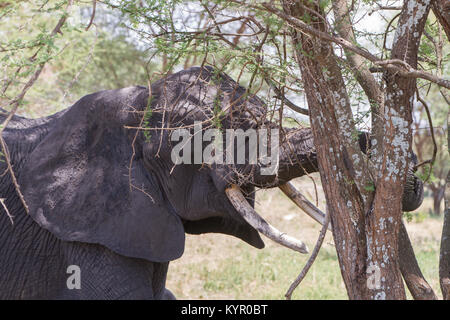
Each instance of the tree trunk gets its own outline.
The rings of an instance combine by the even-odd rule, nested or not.
[[[445,185],[441,185],[436,188],[433,188],[432,190],[433,204],[433,213],[437,215],[441,215],[441,203],[444,197],[445,189]]]
[[[399,252],[400,270],[410,292],[415,300],[437,300],[437,297],[431,287],[425,279],[421,271],[415,256],[405,225],[401,222],[399,236]]]
[[[374,261],[380,263],[378,267],[385,269],[386,262],[394,264],[383,273],[396,272],[399,259],[397,235],[402,226],[401,199],[412,146],[412,114],[416,80],[411,78],[403,77],[392,71],[386,71],[384,75],[386,86],[384,125],[383,154],[374,155],[380,159],[374,161],[382,166],[378,168],[373,214],[367,218],[367,236],[371,243],[377,242],[383,244],[373,246],[372,254],[378,255]],[[391,59],[398,59],[404,61],[414,68],[417,68],[417,54],[421,37],[430,8],[430,2],[426,0],[406,0],[403,5],[393,43],[391,54]],[[397,282],[391,282],[384,287],[384,291],[387,295],[389,290],[396,290],[400,291],[402,286]],[[401,297],[400,293],[398,293],[392,297]]]
[[[450,171],[447,176],[446,197],[445,203],[444,222],[441,240],[440,257],[439,273],[440,277],[440,283],[443,296],[444,300],[450,300]]]
[[[450,301],[450,170],[447,175],[445,191],[445,204],[444,221],[442,235],[441,239],[440,258],[439,270],[440,282],[443,298]],[[447,116],[447,139],[448,151],[450,155],[450,111]]]
[[[404,292],[398,267],[390,261],[386,261],[389,266],[393,266],[389,273],[379,274],[388,283],[395,283],[387,296],[384,291],[380,292],[381,285],[377,287],[368,287],[367,266],[368,258],[367,241],[365,229],[365,204],[361,194],[362,188],[358,188],[364,180],[366,172],[360,170],[350,159],[362,159],[360,154],[355,150],[355,141],[351,141],[351,133],[355,129],[349,105],[349,101],[340,69],[336,61],[331,44],[316,38],[309,37],[292,29],[292,39],[296,50],[295,54],[301,70],[303,82],[310,112],[310,116],[322,183],[327,201],[327,209],[330,213],[333,230],[333,235],[343,278],[350,299],[404,298]],[[307,1],[301,2],[294,2],[284,1],[284,9],[289,15],[302,19],[305,15],[304,7],[323,13],[321,8]],[[312,18],[311,26],[321,31],[326,31],[327,27],[321,20]],[[397,232],[389,232],[389,235],[396,237]]]

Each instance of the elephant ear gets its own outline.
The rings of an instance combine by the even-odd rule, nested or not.
[[[184,249],[185,234],[181,221],[160,189],[156,178],[143,167],[141,139],[136,139],[133,152],[132,143],[137,131],[128,129],[123,126],[138,126],[141,116],[132,111],[142,111],[147,106],[148,90],[142,87],[133,87],[117,90],[100,92],[84,97],[57,119],[46,136],[32,152],[28,158],[20,175],[19,180],[32,218],[42,227],[48,230],[61,240],[101,244],[122,255],[158,262],[166,262],[180,257]]]

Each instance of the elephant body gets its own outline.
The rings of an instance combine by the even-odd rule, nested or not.
[[[99,92],[83,97],[71,107],[52,116],[35,120],[14,116],[3,134],[17,179],[29,209],[27,213],[8,172],[4,161],[0,162],[0,195],[13,220],[12,224],[4,207],[0,205],[0,299],[163,299],[174,297],[164,286],[169,262],[180,257],[184,250],[185,233],[197,234],[215,232],[235,236],[257,248],[263,248],[264,244],[256,230],[246,222],[226,196],[225,189],[232,183],[238,183],[253,207],[255,187],[274,187],[307,173],[317,171],[317,160],[310,129],[286,130],[280,141],[279,167],[277,174],[262,176],[259,165],[244,164],[236,165],[172,164],[171,155],[174,145],[170,137],[172,128],[190,126],[197,120],[210,124],[219,121],[221,129],[234,128],[277,127],[267,119],[266,105],[227,76],[207,67],[185,70],[158,81],[149,88],[135,87]],[[413,179],[412,186],[418,196],[407,195],[420,206],[422,185]],[[73,265],[80,270],[80,287],[71,287]],[[0,122],[7,116],[0,113]],[[218,105],[221,109],[216,118]]]
[[[2,207],[0,214],[0,299],[160,299],[166,297],[165,284],[168,262],[161,263],[123,256],[99,244],[64,241],[59,239],[49,231],[39,225],[26,212],[16,192],[9,174],[5,173],[0,178],[0,198],[4,198],[6,207],[13,216],[13,224]],[[9,147],[12,163],[19,180],[21,175],[21,169],[28,156],[53,128],[55,123],[65,112],[45,119],[32,120],[15,117],[4,134],[5,141]],[[68,268],[72,265],[80,266],[82,283],[81,289],[68,289],[67,282],[70,275]],[[0,166],[3,173],[6,168],[3,161]]]
[[[150,91],[144,87],[132,87],[121,89],[104,91],[85,96],[71,107],[47,118],[31,119],[14,116],[3,134],[15,173],[30,210],[27,214],[3,161],[0,166],[0,196],[12,217],[12,223],[4,207],[0,205],[0,299],[169,299],[174,297],[164,286],[169,262],[181,256],[184,249],[184,233],[220,232],[238,236],[260,248],[264,245],[257,232],[237,216],[229,218],[228,213],[234,210],[224,196],[218,195],[209,174],[204,171],[199,172],[199,166],[185,166],[168,177],[169,158],[159,159],[153,155],[155,147],[151,142],[144,146],[141,139],[135,143],[139,151],[131,158],[136,130],[127,129],[123,126],[138,126],[141,118],[132,112],[146,110]],[[81,272],[81,289],[69,289],[67,283],[71,275],[69,266],[78,266]],[[148,126],[155,127],[163,120],[155,112]],[[179,181],[183,181],[183,192],[173,192]],[[150,153],[149,158],[144,160],[144,153]],[[163,145],[160,153],[168,152]],[[0,120],[4,120],[6,115],[0,115]],[[157,85],[151,90],[157,93]],[[151,140],[159,142],[159,136]],[[194,221],[187,220],[191,215]]]

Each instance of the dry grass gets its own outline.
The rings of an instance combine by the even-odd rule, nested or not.
[[[186,248],[183,257],[170,263],[167,286],[179,299],[284,299],[284,295],[290,284],[300,272],[308,257],[279,246],[265,238],[266,248],[258,250],[233,237],[217,234],[206,234],[197,236],[187,235]],[[258,191],[256,208],[259,213],[281,230],[306,242],[311,251],[320,232],[320,226],[302,212],[278,190]],[[331,234],[329,231],[315,263],[304,280],[293,294],[293,299],[347,299],[346,293],[340,272]],[[428,217],[422,212],[427,212],[431,202],[427,198],[421,208],[411,215],[412,219],[407,226],[420,265],[427,279],[439,295],[438,269],[439,247],[442,224],[442,219]],[[314,186],[308,177],[302,177],[293,183],[314,202]],[[324,210],[324,198],[319,185],[319,207]]]

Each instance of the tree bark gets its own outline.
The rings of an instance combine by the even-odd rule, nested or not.
[[[439,272],[440,280],[440,284],[444,300],[450,300],[450,171],[447,175],[445,193],[445,204],[444,221],[442,235],[441,240],[440,257]],[[448,151],[450,155],[450,111],[447,117],[447,135]]]
[[[356,79],[363,89],[371,104],[372,118],[372,133],[371,137],[373,146],[372,154],[382,154],[382,141],[384,126],[384,99],[383,92],[370,71],[364,60],[361,56],[353,54],[348,50],[344,50],[348,62]],[[399,241],[400,268],[403,277],[411,293],[415,299],[427,300],[437,298],[432,289],[423,276],[415,257],[414,252],[405,227],[402,223],[400,230]],[[356,44],[356,40],[351,21],[351,9],[348,5],[346,0],[337,0],[333,2],[333,10],[336,28],[340,36],[350,42]]]
[[[449,41],[450,41],[450,0],[434,0],[432,6],[433,12],[436,17],[443,28],[446,34]]]
[[[401,222],[399,236],[399,260],[401,273],[410,292],[415,300],[437,300],[437,297],[431,287],[425,279],[421,271],[415,256],[405,225]]]
[[[431,188],[432,192],[433,204],[433,213],[437,215],[441,215],[441,203],[444,197],[445,189],[445,185],[438,185],[437,187],[433,188]]]
[[[412,112],[416,83],[414,79],[403,77],[391,71],[387,71],[384,78],[386,82],[384,138],[383,143],[383,154],[374,155],[381,158],[377,163],[381,164],[376,185],[376,193],[374,203],[374,214],[367,218],[369,242],[384,243],[375,247],[376,261],[381,262],[378,266],[384,269],[387,261],[396,265],[399,257],[396,237],[389,233],[398,234],[402,223],[401,198],[408,168],[412,144]],[[407,63],[415,69],[417,66],[417,54],[421,36],[423,31],[430,7],[429,0],[421,0],[417,1],[407,0],[403,6],[393,44],[391,59],[399,59]],[[393,289],[391,284],[391,288],[385,287],[386,291]],[[393,285],[398,286],[399,282]],[[395,291],[401,288],[394,288]]]

